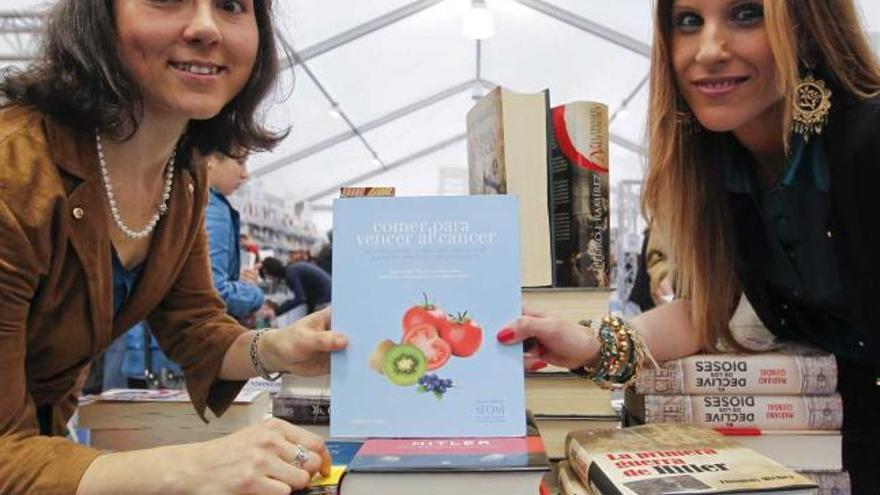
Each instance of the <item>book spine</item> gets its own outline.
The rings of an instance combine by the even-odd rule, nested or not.
[[[807,356],[778,354],[757,354],[748,356],[726,355],[701,355],[669,361],[658,368],[645,368],[634,385],[639,393],[676,395],[687,394],[728,394],[801,395],[827,395],[835,392],[837,383],[837,368],[835,358],[830,355]]]
[[[718,428],[756,428],[770,430],[790,430],[801,429],[824,430],[837,430],[842,427],[843,417],[841,397],[837,394],[829,396],[776,396],[742,395],[680,396],[648,395],[644,396],[644,413],[643,418],[645,423],[689,423]]]
[[[594,461],[586,450],[580,444],[577,439],[570,437],[567,442],[568,458],[569,467],[576,475],[584,485],[590,489],[595,495],[624,495]]]
[[[551,232],[554,261],[555,287],[608,287],[610,283],[609,192],[608,155],[608,121],[607,106],[598,103],[580,102],[552,108],[548,126],[553,129],[549,133],[549,195],[551,219]]]
[[[277,397],[273,400],[272,413],[273,417],[284,419],[290,422],[297,423],[322,424],[328,424],[330,420],[330,404],[328,400],[318,399],[305,399],[289,397]]]

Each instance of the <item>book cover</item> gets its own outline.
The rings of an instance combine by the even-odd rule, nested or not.
[[[555,281],[557,287],[610,287],[610,207],[609,184],[609,138],[608,107],[601,103],[581,101],[554,107],[551,111],[552,132],[550,142],[550,195]]]
[[[554,279],[549,193],[549,91],[534,93],[519,93],[497,86],[479,100],[467,114],[467,127],[469,182],[469,192],[474,195],[489,194],[515,194],[519,199],[520,234],[519,239],[522,256],[520,262],[522,286],[529,287],[553,286]]]
[[[753,451],[739,445],[718,432],[697,426],[668,424],[664,425],[647,425],[619,430],[584,430],[572,432],[567,441],[568,459],[573,470],[585,485],[598,495],[647,495],[737,493],[756,493],[815,494],[817,486],[808,479]]]
[[[793,395],[807,394],[824,395],[835,393],[837,384],[837,368],[834,356],[829,354],[799,355],[775,352],[770,353],[747,355],[720,354],[716,355],[697,355],[669,361],[656,368],[646,366],[635,383],[635,388],[639,393],[676,395],[685,394],[732,394]]]
[[[409,471],[422,472],[501,471],[536,471],[543,472],[549,470],[549,460],[546,455],[541,437],[536,435],[516,438],[504,437],[389,439],[368,439],[348,467],[348,473],[367,472],[382,472],[389,473]]]
[[[639,421],[645,423],[692,423],[717,428],[755,428],[771,430],[836,430],[841,428],[843,421],[843,408],[840,394],[834,394],[826,396],[772,395],[647,395],[628,392],[625,397],[625,408]]]
[[[533,495],[540,492],[543,476],[551,470],[540,436],[530,435],[518,438],[502,437],[396,439],[368,439],[345,470],[339,485],[339,495],[383,494],[400,495],[418,493],[478,493],[490,495]]]
[[[332,458],[331,473],[329,476],[325,477],[318,475],[312,480],[308,488],[294,492],[294,495],[336,495],[339,482],[347,467],[361,447],[363,442],[353,441],[348,441],[328,440],[325,444]]]
[[[401,437],[522,436],[525,432],[525,405],[521,346],[503,346],[496,341],[493,334],[521,313],[518,248],[517,199],[509,195],[451,197],[338,199],[334,204],[334,241],[333,328],[348,333],[349,347],[331,357],[331,434],[335,437]]]

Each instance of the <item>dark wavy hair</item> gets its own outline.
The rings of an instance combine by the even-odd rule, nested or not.
[[[129,76],[119,53],[112,0],[60,0],[49,14],[40,54],[26,69],[8,69],[0,81],[0,96],[3,107],[15,105],[32,107],[73,128],[97,129],[102,133],[118,139],[130,138],[138,128],[141,108],[141,96],[136,85]],[[256,59],[249,79],[241,91],[211,119],[191,121],[180,143],[180,152],[190,159],[194,149],[204,154],[218,152],[237,157],[251,152],[269,150],[287,135],[288,130],[272,132],[257,121],[256,114],[260,104],[273,88],[278,70],[278,54],[272,22],[272,0],[254,0],[254,6],[259,35],[259,45]]]

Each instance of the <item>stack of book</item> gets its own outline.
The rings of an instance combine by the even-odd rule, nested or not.
[[[210,423],[206,424],[197,415],[186,391],[165,389],[155,390],[131,389],[113,389],[96,396],[82,398],[78,413],[78,428],[89,429],[90,444],[96,448],[113,451],[124,451],[211,440],[234,432],[263,420],[270,414],[271,401],[268,392],[259,390],[243,390],[222,417],[210,418]]]
[[[620,426],[620,414],[612,406],[612,392],[600,388],[590,381],[572,374],[567,369],[551,366],[541,370],[525,375],[526,405],[533,414],[546,446],[549,457],[553,460],[565,458],[564,447],[566,435],[573,430],[589,428],[595,429],[616,428]],[[608,314],[608,302],[612,289],[596,288],[525,288],[523,292],[523,306],[545,312],[572,323],[588,320],[597,321]]]
[[[809,474],[822,485],[821,493],[848,493],[849,478],[842,468],[841,428],[843,420],[841,397],[836,393],[837,369],[834,356],[824,353],[799,347],[795,350],[746,355],[697,355],[666,362],[659,368],[645,369],[634,386],[626,394],[624,405],[626,424],[689,423],[714,428],[738,442],[792,469]]]
[[[330,379],[329,375],[306,377],[291,374],[287,374],[282,377],[281,390],[272,400],[272,417],[280,418],[319,435],[324,438],[329,438],[330,408]]]
[[[572,432],[566,442],[567,460],[559,465],[559,484],[564,495],[660,495],[669,494],[688,495],[722,493],[755,494],[814,495],[818,493],[816,483],[803,476],[709,428],[686,424],[654,424],[616,430],[584,430]]]

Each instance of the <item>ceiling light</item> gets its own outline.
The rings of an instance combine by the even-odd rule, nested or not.
[[[494,35],[494,22],[491,12],[488,8],[486,0],[472,0],[470,8],[465,14],[462,26],[462,31],[465,36],[471,39],[478,40],[488,39]]]
[[[372,164],[377,167],[384,167],[384,166],[378,155],[374,154],[371,160]]]
[[[329,110],[329,113],[332,118],[337,119],[337,120],[342,119],[342,115],[340,106],[335,102],[333,102]]]
[[[620,119],[626,119],[629,117],[630,113],[629,108],[625,105],[623,105],[618,111],[616,116]]]

